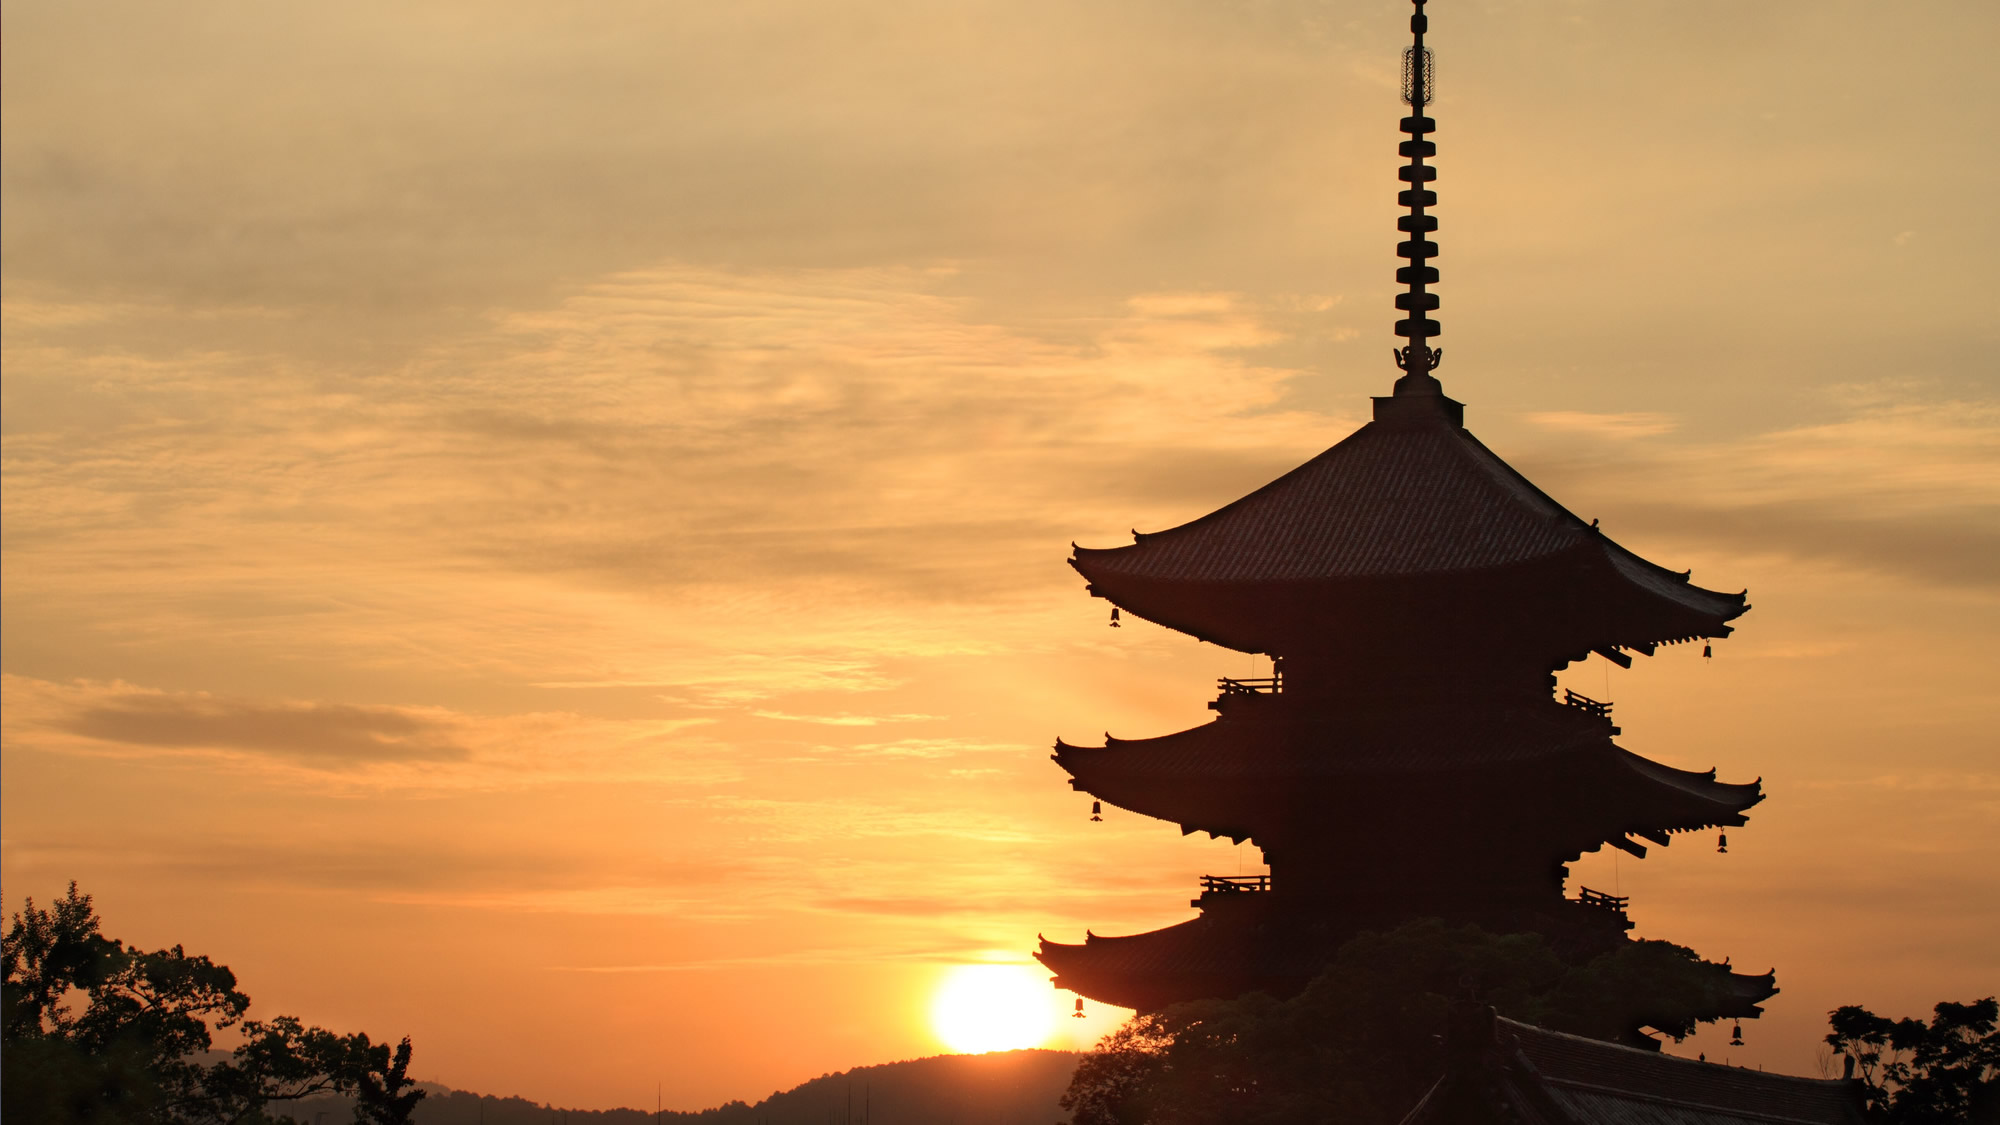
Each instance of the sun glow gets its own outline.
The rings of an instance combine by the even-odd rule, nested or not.
[[[1039,1046],[1046,1041],[1054,1030],[1057,999],[1045,976],[1019,964],[978,964],[959,966],[950,972],[934,996],[930,1012],[934,1032],[951,1049],[965,1054]]]

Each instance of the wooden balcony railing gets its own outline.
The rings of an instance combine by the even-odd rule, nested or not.
[[[1281,676],[1275,675],[1270,677],[1222,678],[1218,679],[1218,684],[1223,695],[1258,694],[1280,694],[1283,689]]]
[[[1564,705],[1580,709],[1607,722],[1611,720],[1613,704],[1596,700],[1565,688]]]
[[[1581,904],[1609,911],[1623,918],[1626,914],[1626,909],[1630,896],[1618,896],[1605,893],[1586,887],[1581,887],[1577,899],[1573,900]]]
[[[1204,894],[1228,894],[1266,892],[1271,891],[1271,876],[1267,874],[1252,876],[1215,876],[1205,875],[1200,878]]]

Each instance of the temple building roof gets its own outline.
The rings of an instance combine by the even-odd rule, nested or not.
[[[1206,914],[1175,925],[1134,935],[1109,937],[1088,933],[1082,945],[1040,940],[1035,957],[1054,973],[1054,986],[1109,1004],[1141,1010],[1156,1010],[1173,1003],[1201,997],[1239,995],[1257,990],[1280,996],[1295,991],[1325,968],[1332,950],[1323,943],[1264,940],[1268,935]]]
[[[1361,928],[1292,921],[1273,909],[1206,913],[1175,925],[1127,936],[1105,936],[1087,932],[1085,942],[1076,945],[1040,939],[1035,957],[1054,973],[1055,986],[1104,1003],[1145,1011],[1200,997],[1235,996],[1258,990],[1280,998],[1295,993],[1326,969],[1336,949]],[[1727,998],[1702,1018],[1753,1018],[1763,1013],[1760,1004],[1778,992],[1774,974],[1744,974],[1714,964]],[[1594,909],[1571,902],[1562,908],[1587,917]]]
[[[1556,757],[1582,747],[1603,744],[1612,730],[1607,721],[1576,707],[1541,701],[1504,708],[1455,711],[1445,705],[1388,711],[1362,708],[1281,710],[1287,696],[1259,698],[1273,714],[1248,718],[1230,716],[1168,735],[1137,739],[1107,738],[1102,748],[1057,743],[1057,762],[1154,777],[1197,780],[1247,776],[1425,772],[1472,767],[1516,764]]]
[[[1865,1120],[1860,1084],[1853,1080],[1810,1079],[1686,1059],[1557,1032],[1487,1014],[1484,1027],[1468,1031],[1461,1016],[1447,1035],[1447,1072],[1403,1120],[1403,1125],[1740,1125],[1858,1125]]]
[[[1252,837],[1297,815],[1294,806],[1344,810],[1345,819],[1375,823],[1378,808],[1401,806],[1402,818],[1423,816],[1422,804],[1450,805],[1453,818],[1472,831],[1492,819],[1534,815],[1535,836],[1584,848],[1631,833],[1668,833],[1745,824],[1744,811],[1763,799],[1761,784],[1718,782],[1715,771],[1685,771],[1653,761],[1611,743],[1609,724],[1573,708],[1551,703],[1475,722],[1442,710],[1390,716],[1363,711],[1264,719],[1222,719],[1191,729],[1151,739],[1108,739],[1102,748],[1057,743],[1053,757],[1072,777],[1072,787],[1122,808],[1221,836]]]
[[[1214,512],[1177,527],[1141,536],[1134,545],[1103,550],[1078,548],[1075,565],[1085,573],[1197,582],[1282,582],[1442,573],[1505,566],[1555,555],[1594,536],[1589,527],[1535,488],[1464,430],[1441,424],[1391,427],[1373,423],[1271,483]]]
[[[1117,548],[1076,548],[1070,564],[1090,581],[1093,592],[1140,616],[1235,648],[1265,643],[1237,621],[1241,610],[1211,595],[1234,588],[1256,588],[1294,612],[1296,602],[1377,599],[1385,584],[1485,578],[1502,597],[1511,586],[1533,586],[1555,570],[1568,602],[1584,596],[1598,616],[1641,617],[1612,643],[1653,642],[1727,635],[1726,622],[1748,609],[1745,597],[1691,585],[1687,575],[1655,565],[1618,545],[1529,482],[1454,421],[1450,411],[1418,408],[1392,411],[1284,476],[1215,512]]]

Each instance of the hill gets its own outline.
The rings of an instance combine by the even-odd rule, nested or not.
[[[1053,1125],[1065,1116],[1056,1104],[1078,1062],[1073,1052],[1032,1049],[974,1055],[947,1055],[868,1066],[822,1076],[749,1105],[737,1100],[722,1106],[693,1112],[622,1109],[595,1111],[560,1109],[521,1098],[474,1094],[425,1083],[428,1094],[412,1115],[417,1125],[654,1125],[849,1125]],[[270,1105],[272,1115],[287,1114],[308,1125],[342,1125],[351,1120],[351,1102],[338,1098],[317,1098]]]

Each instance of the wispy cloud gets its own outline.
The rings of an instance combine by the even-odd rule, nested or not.
[[[835,715],[802,715],[762,709],[750,712],[758,718],[843,727],[869,727],[886,724],[934,721],[941,720],[942,716],[917,713],[879,715],[846,713]]]
[[[912,758],[945,758],[977,753],[1021,753],[1024,748],[1018,744],[999,743],[967,737],[905,738],[890,742],[860,743],[852,747],[855,752],[891,757]]]
[[[1266,481],[1331,438],[1326,418],[1282,406],[1296,372],[1245,358],[1273,332],[1240,298],[1205,292],[1134,297],[1118,315],[1076,321],[1069,339],[982,322],[969,300],[944,294],[949,273],[919,268],[733,271],[674,263],[606,278],[545,307],[496,311],[486,323],[414,356],[393,382],[281,364],[253,354],[135,356],[27,327],[6,337],[10,395],[61,395],[68,410],[8,411],[8,600],[149,646],[202,644],[289,660],[332,659],[406,672],[443,666],[535,684],[662,685],[660,694],[689,705],[741,706],[793,692],[884,690],[883,655],[960,653],[1034,635],[1036,615],[1017,612],[1029,593],[1073,589],[1060,544],[1180,520]]]
[[[451,740],[451,732],[433,716],[392,708],[310,703],[267,703],[196,696],[127,693],[86,708],[61,721],[63,730],[100,741],[169,748],[241,750],[299,760],[330,769],[377,761],[453,761],[466,759],[468,750]]]
[[[1612,438],[1627,438],[1655,436],[1672,432],[1678,427],[1678,421],[1672,416],[1654,413],[1592,413],[1569,411],[1527,413],[1525,417],[1528,421],[1544,429]]]
[[[1972,588],[2000,589],[2000,478],[2000,405],[1964,401],[1887,403],[1842,392],[1833,407],[1843,416],[1819,424],[1780,429],[1724,443],[1660,439],[1608,447],[1573,444],[1550,447],[1517,459],[1538,481],[1572,506],[1607,515],[1606,528],[1615,536],[1634,532],[1713,542],[1734,554],[1772,553],[1925,582]],[[1600,430],[1572,426],[1568,433],[1604,437]]]
[[[273,782],[312,786],[437,790],[511,788],[582,776],[669,779],[682,783],[717,783],[738,775],[712,744],[686,734],[709,723],[705,718],[610,720],[560,712],[483,716],[434,707],[404,707],[222,697],[207,693],[146,690],[128,684],[79,681],[60,683],[9,674],[0,677],[6,700],[5,728],[10,750],[94,756],[173,755],[219,756],[261,764]]]

